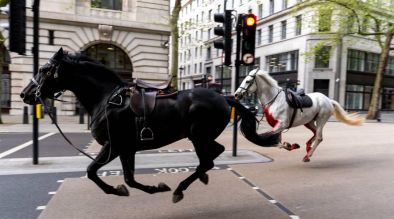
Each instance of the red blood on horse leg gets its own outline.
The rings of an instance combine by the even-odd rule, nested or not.
[[[312,131],[313,133],[313,137],[308,140],[306,144],[306,150],[308,154],[311,149],[312,149],[311,144],[313,143],[313,139],[315,138],[316,133],[316,129],[312,127],[308,124],[305,124],[305,128],[306,127]]]

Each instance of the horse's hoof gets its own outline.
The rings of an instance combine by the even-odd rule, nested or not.
[[[207,185],[209,181],[209,177],[208,174],[204,174],[203,176],[199,177],[200,181],[206,185]]]
[[[295,143],[291,145],[291,150],[298,149],[300,148],[300,145],[296,143]]]
[[[182,192],[179,194],[173,194],[173,200],[172,198],[173,203],[176,203],[182,200],[184,197],[183,193]]]
[[[161,182],[160,184],[159,182],[157,189],[158,187],[158,192],[164,192],[171,191],[171,188],[167,185],[166,184]]]
[[[306,155],[303,159],[303,162],[310,162],[310,158],[307,156]]]
[[[129,196],[129,192],[125,185],[121,184],[122,185],[118,185],[116,188],[117,194],[115,195],[124,196]]]

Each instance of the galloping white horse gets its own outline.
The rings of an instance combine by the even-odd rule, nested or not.
[[[324,126],[330,117],[334,114],[337,120],[350,125],[361,125],[364,120],[357,113],[349,114],[343,109],[337,101],[331,99],[320,93],[311,93],[306,95],[312,99],[312,106],[307,108],[297,109],[290,107],[286,100],[285,90],[278,86],[278,83],[266,72],[257,69],[251,71],[242,82],[240,86],[235,92],[235,96],[240,100],[245,94],[256,93],[262,105],[267,122],[273,127],[273,133],[279,133],[288,128],[303,125],[313,132],[313,137],[307,141],[306,146],[307,153],[303,159],[304,162],[309,162],[314,152],[323,139],[322,132]],[[299,145],[295,144],[291,145],[285,142],[278,146],[289,150],[299,148]]]

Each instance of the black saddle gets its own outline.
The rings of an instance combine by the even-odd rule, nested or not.
[[[156,104],[156,100],[160,98],[176,98],[177,94],[177,90],[171,87],[171,80],[158,84],[153,84],[138,79],[128,87],[121,87],[114,92],[108,100],[108,104],[115,106],[121,106],[125,103],[124,99],[128,96],[130,97],[130,108],[136,114],[135,121],[137,129],[137,136],[139,136],[141,141],[154,140],[154,133],[148,125],[148,118],[152,113],[154,109]]]
[[[131,88],[130,87],[131,92],[130,99],[131,97],[130,107],[136,115],[136,127],[142,127],[142,128],[139,134],[141,141],[154,140],[154,133],[148,125],[147,117],[148,118],[154,110],[156,103],[156,99],[161,98],[172,98],[177,96],[177,91],[171,87],[171,79],[165,82],[158,84],[153,84],[137,79]]]
[[[287,88],[283,91],[285,91],[286,100],[290,107],[294,108],[294,110],[288,128],[291,128],[292,126],[296,115],[297,109],[300,109],[302,113],[303,112],[303,108],[309,108],[313,106],[313,103],[311,98],[307,95],[305,93],[303,89],[297,90],[299,91],[294,91],[289,88]]]
[[[305,93],[303,89],[297,90],[299,91],[294,91],[289,88],[287,88],[286,90],[285,88],[286,100],[287,102],[292,108],[299,109],[302,111],[303,108],[309,108],[313,106],[313,103],[311,98],[307,95]]]

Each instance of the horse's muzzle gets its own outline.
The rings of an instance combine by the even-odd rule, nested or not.
[[[24,103],[31,105],[33,105],[37,103],[38,102],[35,93],[36,89],[35,86],[31,86],[30,83],[20,94],[20,96]]]

